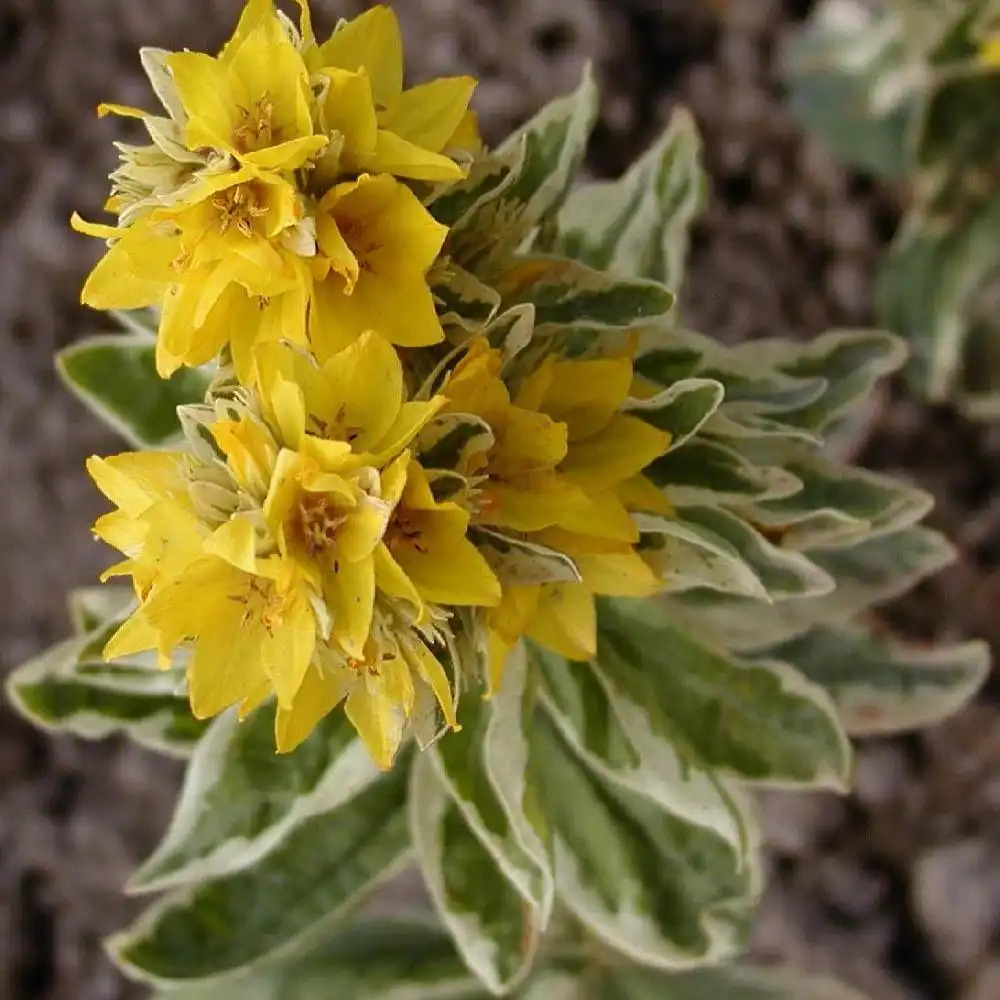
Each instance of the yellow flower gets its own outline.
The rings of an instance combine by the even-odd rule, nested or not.
[[[341,703],[379,765],[389,767],[412,715],[437,702],[448,725],[456,725],[451,683],[433,649],[449,637],[448,607],[496,605],[501,591],[489,566],[467,538],[469,514],[454,503],[436,501],[426,474],[412,459],[408,446],[445,401],[406,401],[401,363],[386,340],[369,332],[322,365],[288,344],[262,344],[260,394],[243,391],[186,411],[192,446],[189,452],[129,453],[87,463],[93,478],[118,509],[97,521],[95,532],[127,556],[108,572],[132,577],[141,606],[107,644],[109,658],[155,648],[166,664],[178,646],[191,647],[188,675],[192,711],[205,718],[236,704],[244,714],[272,695],[277,701],[275,740],[280,751],[292,750],[325,714]]]
[[[405,178],[424,181],[458,180],[463,171],[444,151],[448,149],[474,148],[478,139],[473,118],[468,117],[468,105],[477,81],[467,76],[437,79],[410,89],[403,90],[403,47],[397,16],[386,6],[376,6],[353,20],[343,23],[324,44],[317,44],[312,29],[306,0],[298,0],[302,13],[303,56],[314,77],[326,83],[318,112],[322,130],[341,137],[342,144],[336,155],[340,171],[347,173],[382,172]]]
[[[1000,33],[990,33],[983,41],[980,46],[978,54],[979,61],[987,67],[996,68],[1000,68]]]
[[[320,201],[317,211],[317,238],[320,254],[313,269],[316,279],[313,295],[311,326],[312,347],[321,359],[340,350],[367,330],[374,329],[397,345],[411,347],[430,345],[445,338],[425,276],[440,253],[448,228],[436,222],[407,186],[387,175],[364,175],[356,180],[336,185]]]
[[[537,584],[504,584],[502,603],[488,614],[491,636],[491,686],[496,687],[507,651],[524,634],[575,660],[596,653],[596,618],[593,595],[646,596],[658,590],[658,579],[635,548],[640,536],[629,511],[665,512],[669,505],[641,471],[669,448],[670,436],[623,410],[634,380],[630,357],[567,361],[550,355],[522,381],[513,398],[501,377],[502,355],[481,339],[473,342],[442,388],[450,411],[478,416],[491,428],[492,438],[474,437],[475,445],[462,456],[461,472],[481,478],[473,522],[509,532],[571,557],[580,581]]]
[[[203,178],[183,202],[157,207],[126,228],[95,225],[73,216],[75,229],[114,241],[87,279],[81,297],[84,303],[98,309],[131,309],[160,304],[162,308],[157,354],[158,372],[166,378],[182,364],[199,365],[214,359],[226,345],[232,348],[241,380],[252,384],[251,349],[258,340],[285,337],[304,344],[310,273],[303,256],[314,252],[299,196],[290,183],[273,174],[262,174],[251,166]]]
[[[196,52],[172,53],[166,60],[185,114],[184,139],[188,149],[213,148],[230,154],[242,163],[269,170],[289,171],[299,168],[329,142],[326,136],[314,134],[308,68],[276,15],[272,0],[249,0],[235,33],[218,57]]]

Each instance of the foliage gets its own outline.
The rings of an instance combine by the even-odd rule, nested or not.
[[[856,167],[905,184],[906,212],[880,272],[877,301],[880,321],[906,338],[913,350],[908,372],[912,384],[931,401],[955,400],[971,417],[990,418],[1000,412],[1000,374],[996,312],[1000,255],[994,235],[1000,199],[996,167],[1000,125],[992,111],[1000,94],[1000,72],[993,34],[1000,25],[1000,9],[993,0],[962,2],[911,0],[825,0],[789,50],[787,64],[792,110],[835,154]]]
[[[375,708],[322,700],[312,688],[294,751],[281,755],[286,663],[267,660],[289,619],[266,603],[258,643],[245,615],[230,636],[244,661],[185,624],[165,643],[156,623],[216,606],[208,594],[169,589],[179,533],[154,550],[160,506],[191,530],[196,560],[224,553],[236,570],[258,573],[266,530],[245,479],[232,486],[222,436],[202,433],[221,411],[288,437],[292,396],[276,393],[271,416],[246,402],[268,399],[270,345],[253,355],[253,383],[238,382],[227,353],[162,380],[156,370],[158,314],[130,314],[133,332],[71,347],[60,369],[86,402],[145,451],[131,453],[132,479],[109,459],[95,476],[120,507],[98,529],[126,553],[135,588],[79,591],[71,600],[77,635],[13,673],[8,690],[17,707],[41,725],[95,739],[116,731],[190,760],[171,828],[127,888],[160,897],[108,946],[120,967],[176,1000],[199,1000],[224,989],[255,1000],[336,996],[420,1000],[482,997],[785,1000],[852,1000],[850,990],[787,973],[736,966],[761,889],[760,838],[751,796],[755,787],[847,789],[852,769],[848,733],[886,732],[934,721],[970,698],[988,666],[981,644],[914,650],[881,633],[872,610],[950,560],[948,541],[919,524],[931,504],[925,493],[832,456],[824,447],[865,403],[874,383],[904,362],[900,342],[879,330],[832,331],[807,346],[772,339],[730,348],[681,325],[671,307],[683,275],[689,226],[706,198],[697,134],[688,115],[678,111],[661,139],[621,179],[574,186],[598,104],[589,75],[576,92],[552,104],[493,152],[477,150],[461,180],[410,181],[436,226],[448,227],[439,261],[426,273],[443,339],[399,350],[412,407],[456,396],[464,366],[487,357],[486,371],[525,413],[556,365],[565,365],[558,423],[573,445],[615,422],[588,456],[605,486],[585,494],[611,522],[618,502],[629,514],[626,541],[582,530],[493,521],[463,491],[482,469],[448,459],[484,442],[532,443],[525,425],[499,424],[493,411],[448,410],[412,448],[441,490],[465,504],[462,528],[502,585],[502,602],[433,600],[426,577],[413,576],[422,601],[447,608],[434,635],[420,633],[448,681],[418,705],[381,679],[384,662],[346,659]],[[271,686],[203,712],[195,687],[212,674],[212,648],[232,677],[259,655]],[[419,872],[428,898],[414,920],[380,920],[364,907],[406,866]],[[185,516],[208,496],[226,544]],[[560,457],[552,471],[588,485],[587,464]],[[621,372],[624,358],[627,391],[618,397],[589,372]],[[338,642],[339,608],[331,600],[324,644]],[[655,443],[638,466],[627,441]],[[237,513],[255,527],[237,540]]]

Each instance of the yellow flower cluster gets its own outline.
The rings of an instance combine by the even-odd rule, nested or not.
[[[116,509],[96,522],[95,532],[126,557],[106,574],[131,577],[139,605],[107,645],[110,659],[155,649],[164,665],[184,654],[193,713],[207,718],[235,705],[242,715],[274,698],[277,748],[291,751],[333,707],[342,706],[377,762],[387,768],[408,732],[432,739],[440,724],[457,727],[456,694],[469,683],[467,649],[479,651],[485,685],[495,690],[510,649],[525,635],[575,660],[595,655],[595,594],[648,595],[660,584],[639,549],[633,511],[664,512],[665,500],[642,471],[669,447],[670,436],[623,410],[634,389],[630,355],[573,361],[553,355],[508,372],[503,355],[481,332],[432,349],[445,338],[427,278],[448,234],[420,201],[421,183],[459,180],[479,145],[468,104],[474,81],[457,77],[403,90],[399,28],[389,9],[376,7],[317,44],[304,0],[298,27],[275,11],[272,0],[250,0],[234,36],[219,54],[144,52],[144,62],[169,117],[114,106],[107,110],[144,119],[152,146],[124,147],[109,207],[120,215],[117,227],[75,224],[111,243],[83,290],[84,301],[98,308],[159,308],[158,371],[219,361],[220,372],[203,404],[181,408],[186,448],[90,459],[89,472]]]
[[[79,230],[114,242],[85,285],[82,301],[97,309],[161,308],[157,363],[163,377],[184,365],[203,365],[228,348],[241,381],[255,382],[253,345],[283,339],[310,346],[323,360],[373,327],[399,346],[424,346],[444,338],[425,279],[446,235],[402,179],[439,182],[459,179],[464,172],[453,156],[478,145],[475,121],[467,107],[476,81],[468,77],[441,79],[404,91],[402,45],[397,21],[390,9],[377,6],[317,45],[304,1],[299,29],[276,13],[272,0],[250,0],[234,35],[216,58],[199,52],[145,52],[146,67],[169,116],[165,117],[118,105],[103,105],[101,111],[142,119],[152,140],[148,147],[125,147],[108,208],[119,215],[118,227],[73,221]]]

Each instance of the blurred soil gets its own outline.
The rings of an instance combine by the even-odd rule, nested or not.
[[[489,138],[497,139],[546,100],[574,86],[585,58],[594,59],[604,87],[604,106],[589,165],[596,174],[616,173],[654,137],[678,102],[691,107],[702,129],[713,192],[710,208],[695,233],[685,302],[690,325],[727,340],[774,335],[807,338],[829,327],[870,323],[871,276],[897,216],[893,194],[840,169],[819,146],[801,136],[783,108],[777,58],[782,40],[811,5],[801,0],[398,0],[413,77],[471,71],[483,80],[477,100]],[[87,531],[102,504],[81,469],[84,456],[117,445],[54,381],[51,353],[102,322],[76,305],[78,287],[99,249],[66,227],[71,210],[97,215],[120,126],[92,115],[99,99],[141,104],[149,100],[138,67],[138,45],[207,48],[221,41],[232,22],[238,0],[0,0],[0,482],[6,495],[0,525],[0,665],[12,667],[67,631],[63,593],[90,580],[107,560]],[[1000,993],[1000,719],[994,690],[947,724],[919,736],[872,741],[860,747],[856,793],[850,797],[768,795],[764,802],[772,880],[755,939],[759,955],[837,972],[879,1000],[996,1000]],[[124,986],[101,954],[99,939],[129,917],[119,886],[167,824],[179,768],[116,742],[91,746],[34,732],[3,707],[0,711],[0,1000],[115,1000],[143,993]],[[921,638],[981,636],[1000,647],[1000,428],[972,427],[947,410],[922,407],[896,386],[860,458],[874,467],[897,470],[936,494],[934,522],[957,539],[962,561],[891,608],[893,623]],[[316,0],[317,21],[352,12],[365,4]]]

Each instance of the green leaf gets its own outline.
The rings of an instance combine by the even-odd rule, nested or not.
[[[852,752],[825,691],[782,663],[747,663],[695,636],[684,625],[669,617],[659,600],[599,600],[597,667],[615,687],[637,704],[647,706],[651,723],[666,735],[672,734],[708,765],[724,773],[750,781],[779,785],[807,785],[839,789],[847,788]]]
[[[159,1000],[217,1000],[221,997],[239,996],[240,1000],[398,1000],[480,1000],[486,996],[456,954],[450,935],[428,923],[395,919],[361,920],[336,932],[305,956],[283,962],[226,982],[227,993],[220,994],[219,984],[187,986],[160,995]]]
[[[445,251],[467,269],[488,281],[496,262],[503,261],[524,242],[534,228],[559,209],[573,182],[584,155],[587,142],[598,112],[597,88],[588,67],[580,86],[574,93],[550,103],[521,129],[513,133],[480,167],[478,187],[483,190],[458,218],[451,205],[439,216],[440,201],[431,206],[435,216],[447,223],[449,216],[455,216]],[[470,200],[462,187],[457,195],[444,195],[443,199],[468,203]]]
[[[718,409],[725,397],[725,387],[717,381],[705,379],[689,378],[680,380],[653,396],[643,400],[629,399],[623,409],[641,415],[646,421],[671,435],[671,449],[677,449],[695,435]]]
[[[495,573],[511,585],[528,585],[547,582],[579,582],[581,577],[575,563],[566,555],[554,549],[491,529],[476,526],[470,533],[470,537],[481,550]]]
[[[698,437],[652,462],[643,472],[656,484],[663,488],[671,502],[677,505],[762,500],[795,495],[803,484],[793,473],[777,466],[763,467],[750,461],[734,448]]]
[[[571,325],[576,329],[612,330],[627,329],[665,316],[673,307],[675,296],[662,285],[648,280],[617,278],[565,258],[534,256],[522,256],[515,259],[495,281],[506,305],[529,304],[535,306],[535,334],[560,333],[563,326]]]
[[[376,780],[379,774],[341,708],[329,713],[292,755],[274,752],[273,709],[265,705],[240,723],[232,711],[216,719],[191,762],[170,828],[155,852],[134,874],[128,886],[130,892],[150,892],[238,872],[249,867],[287,840],[301,824],[314,816],[344,807]]]
[[[156,678],[162,683],[150,690],[115,689],[107,684],[89,680],[81,670],[80,655],[86,644],[86,638],[75,638],[58,644],[13,672],[6,682],[7,693],[14,707],[36,725],[53,732],[66,732],[85,739],[98,740],[117,734],[125,734],[143,746],[172,756],[185,757],[194,750],[206,726],[192,716],[186,697],[162,688],[163,674]]]
[[[313,946],[375,885],[400,869],[409,849],[405,809],[409,766],[402,761],[341,808],[317,815],[303,822],[272,851],[247,870],[172,892],[148,910],[131,928],[111,939],[108,945],[112,957],[131,976],[159,985],[181,984],[229,975],[261,962]]]
[[[785,470],[802,482],[802,489],[792,496],[770,499],[740,506],[739,513],[747,519],[779,537],[782,547],[801,551],[816,547],[831,548],[855,544],[859,539],[912,526],[922,519],[934,504],[930,494],[882,474],[836,462],[821,455],[800,451],[797,455],[790,452],[784,464]]]
[[[126,585],[103,584],[95,586],[79,588],[70,591],[68,598],[68,606],[74,632],[80,635],[92,632],[107,622],[121,619],[136,599],[133,589]]]
[[[584,184],[571,193],[558,217],[558,233],[552,251],[625,278],[650,278],[676,290],[681,286],[690,224],[703,207],[706,193],[705,177],[700,162],[700,140],[693,120],[687,111],[676,110],[664,135],[618,180]]]
[[[982,642],[935,646],[906,643],[871,629],[835,627],[820,627],[764,652],[767,657],[787,662],[828,691],[848,732],[858,735],[897,732],[933,724],[958,710],[971,699],[989,674],[990,662],[989,648]]]
[[[593,1000],[865,1000],[861,993],[825,977],[812,976],[797,970],[774,968],[755,968],[747,966],[725,966],[720,968],[702,969],[670,975],[633,967],[609,970],[600,975],[592,993]]]
[[[534,908],[538,925],[544,929],[551,915],[554,890],[551,861],[536,800],[537,792],[530,773],[528,747],[523,727],[531,706],[526,703],[526,665],[522,645],[507,659],[501,689],[487,700],[476,690],[462,702],[462,729],[438,741],[428,753],[470,829],[491,855],[502,874]]]
[[[168,380],[160,378],[155,367],[155,342],[146,336],[134,334],[92,336],[62,350],[57,357],[57,369],[68,387],[96,414],[137,448],[157,448],[168,444],[181,433],[176,411],[179,405],[202,402],[210,380],[209,374],[200,369],[182,368]]]
[[[921,527],[910,528],[865,539],[848,548],[810,550],[805,553],[813,563],[836,580],[836,589],[827,595],[764,605],[757,601],[692,591],[673,598],[663,598],[674,616],[711,635],[720,643],[735,650],[753,650],[772,645],[801,634],[816,625],[847,621],[876,604],[899,596],[920,580],[936,572],[954,560],[955,550],[941,533]]]
[[[836,158],[858,168],[888,177],[899,177],[911,167],[913,160],[911,144],[907,141],[913,127],[919,77],[908,65],[908,41],[891,4],[881,17],[864,4],[849,3],[819,3],[817,11],[785,51],[784,68],[789,87],[789,108],[805,129],[822,140]],[[892,96],[890,100],[880,99],[880,94]]]
[[[716,554],[715,568],[720,568],[719,559],[743,568],[743,574],[749,572],[756,583],[742,591],[746,596],[757,596],[769,600],[821,595],[832,591],[835,585],[833,579],[803,554],[778,547],[747,522],[717,507],[703,506],[690,506],[677,509],[675,518],[652,518],[642,515],[635,515],[641,532],[668,532],[676,524],[704,551]],[[674,581],[673,577],[677,572],[666,556],[659,560],[664,581],[669,582],[671,591],[698,586],[696,575],[692,572],[685,581]],[[740,593],[740,589],[714,584],[707,578],[703,585],[725,592]]]
[[[523,896],[516,885],[500,870],[494,857],[473,832],[428,755],[419,755],[414,762],[409,805],[411,834],[429,894],[468,967],[491,992],[499,995],[513,989],[529,972],[542,929],[541,917],[532,900]]]
[[[498,293],[455,263],[451,262],[445,265],[445,277],[431,285],[438,313],[444,326],[456,326],[469,332],[477,332],[494,318],[500,306],[500,297]]]
[[[538,715],[529,732],[543,797],[553,830],[559,900],[594,934],[633,961],[673,969],[726,959],[743,947],[756,888],[748,868],[735,863],[731,844],[706,829],[679,819],[646,796],[605,779],[587,767],[568,746],[545,715]]]
[[[751,347],[753,359],[772,364],[785,373],[798,378],[822,377],[827,383],[827,388],[821,397],[797,411],[783,413],[782,420],[794,426],[824,431],[853,408],[867,400],[877,384],[888,375],[897,371],[906,360],[907,350],[903,341],[889,333],[877,330],[829,331],[805,345],[782,339],[755,342]]]
[[[621,691],[595,663],[574,663],[534,644],[528,644],[529,661],[541,678],[539,701],[567,743],[593,771],[610,782],[644,796],[680,820],[708,829],[731,846],[735,865],[748,864],[756,868],[759,835],[739,792],[713,769],[700,760],[668,727],[659,727],[646,706],[638,703]]]

